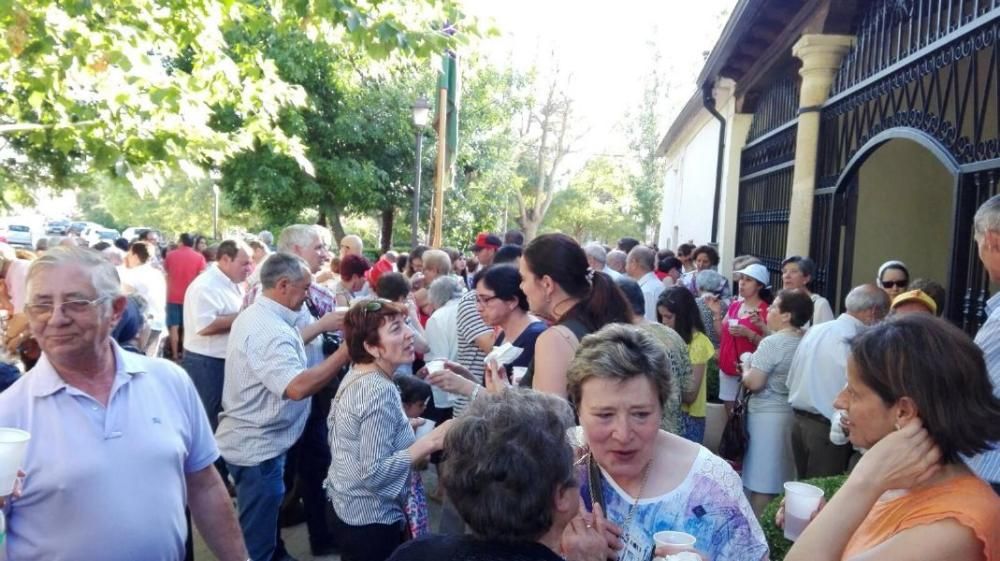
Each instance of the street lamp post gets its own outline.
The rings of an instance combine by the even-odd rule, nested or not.
[[[413,203],[411,225],[411,247],[416,247],[418,244],[420,193],[422,168],[422,136],[423,130],[428,121],[429,116],[430,104],[422,95],[414,103],[412,107],[412,119],[416,130],[415,181],[413,193]]]

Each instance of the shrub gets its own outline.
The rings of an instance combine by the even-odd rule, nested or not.
[[[793,543],[784,538],[783,530],[776,525],[774,521],[776,512],[784,496],[783,493],[769,503],[765,508],[762,514],[761,525],[770,549],[770,560],[775,561],[782,561]],[[847,475],[834,476],[809,479],[801,481],[819,487],[824,490],[824,496],[827,502],[846,481]]]
[[[722,403],[718,396],[719,396],[719,384],[718,371],[719,371],[717,358],[712,357],[706,365],[705,373],[707,384],[706,388],[707,392],[707,401],[711,403]]]

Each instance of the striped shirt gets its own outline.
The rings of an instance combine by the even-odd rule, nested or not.
[[[393,524],[404,519],[403,505],[407,494],[412,460],[408,449],[415,441],[414,433],[403,410],[398,390],[394,383],[378,372],[358,372],[352,368],[343,381],[336,397],[332,402],[328,422],[332,460],[324,486],[339,518],[350,525]]]
[[[1000,292],[991,297],[986,306],[988,318],[975,337],[975,343],[982,349],[988,372],[992,382],[994,394],[1000,398],[1000,313],[997,309],[1000,305]],[[993,442],[991,450],[970,458],[965,458],[967,465],[981,478],[994,483],[1000,482],[1000,444]]]
[[[767,376],[765,385],[758,391],[752,394],[748,407],[748,412],[791,412],[791,407],[788,402],[789,389],[787,384],[789,371],[796,351],[802,339],[800,335],[780,332],[776,332],[762,340],[752,355],[750,362],[752,368],[760,370]]]
[[[229,463],[242,466],[253,466],[285,453],[301,435],[309,412],[310,400],[293,401],[284,397],[285,390],[294,378],[307,368],[306,353],[298,330],[294,327],[298,313],[261,294],[232,324],[227,350],[221,412],[216,436],[222,456]]]
[[[458,348],[456,362],[467,369],[477,383],[482,384],[485,368],[484,360],[488,354],[480,349],[476,342],[477,338],[493,331],[483,320],[477,305],[477,294],[474,290],[464,293],[458,304],[457,320]],[[459,415],[467,407],[469,399],[467,396],[456,396],[453,405],[454,415]]]

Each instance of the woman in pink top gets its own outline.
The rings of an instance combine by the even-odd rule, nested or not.
[[[739,276],[739,292],[740,298],[730,304],[722,328],[719,357],[720,381],[719,398],[725,403],[728,413],[731,409],[740,385],[740,357],[745,353],[754,353],[765,332],[765,323],[770,295],[767,287],[770,275],[766,267],[760,264],[752,264],[735,273]]]

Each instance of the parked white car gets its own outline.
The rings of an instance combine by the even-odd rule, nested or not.
[[[98,228],[89,228],[84,232],[82,236],[87,242],[91,246],[103,241],[111,244],[121,236],[117,230],[100,227]]]
[[[12,246],[34,250],[37,241],[44,236],[44,231],[40,228],[25,224],[12,223],[0,226],[0,240]]]

